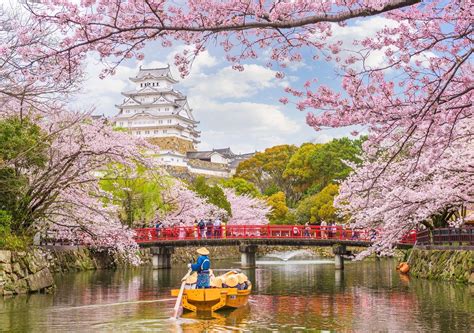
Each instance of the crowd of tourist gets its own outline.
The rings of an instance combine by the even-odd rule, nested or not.
[[[165,226],[160,220],[155,225],[155,232],[157,237],[176,237],[180,239],[189,238],[201,239],[214,238],[220,238],[226,235],[238,236],[243,231],[244,225],[230,227],[226,233],[226,224],[218,217],[214,219],[203,219],[195,220],[192,226],[186,226],[182,219],[177,223],[172,223]],[[368,239],[372,241],[376,239],[378,233],[375,229],[365,230],[355,228],[351,228],[346,225],[331,223],[328,224],[325,220],[318,224],[310,224],[309,222],[303,225],[295,224],[291,229],[272,230],[272,235],[277,237],[288,236],[325,239],[331,239],[340,237],[345,239],[350,238],[351,240]],[[263,229],[255,228],[255,230],[248,229],[244,232],[250,235],[254,234],[258,236]]]
[[[193,227],[186,227],[184,221],[180,220],[179,222],[174,224],[172,223],[165,228],[162,222],[158,220],[155,226],[157,236],[161,236],[165,230],[172,233],[177,233],[178,238],[185,238],[190,236],[189,233],[193,234],[194,238],[218,238],[222,236],[223,226],[225,225],[221,219],[218,217],[214,219],[202,219],[194,221]]]

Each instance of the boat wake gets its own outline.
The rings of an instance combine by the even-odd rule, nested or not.
[[[128,305],[146,303],[170,302],[176,300],[173,298],[169,298],[167,299],[145,300],[138,301],[120,302],[114,303],[96,304],[86,305],[82,306],[64,307],[52,309],[52,311],[59,311],[74,310],[78,310],[92,308],[97,308],[115,306]]]

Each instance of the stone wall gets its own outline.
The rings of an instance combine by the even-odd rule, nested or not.
[[[410,275],[421,278],[451,281],[474,284],[474,250],[426,250],[417,248],[412,250],[409,261],[410,269]]]
[[[146,140],[152,144],[158,146],[160,149],[165,150],[175,151],[184,154],[189,151],[195,151],[195,149],[192,141],[176,137],[161,137],[157,138],[147,138]]]
[[[228,165],[219,163],[214,163],[209,161],[205,161],[197,159],[188,159],[188,164],[194,167],[199,168],[211,170],[224,171],[229,171]]]
[[[49,268],[47,259],[42,250],[36,250],[29,252],[13,252],[4,250],[0,250],[0,295],[5,295],[22,294],[31,292],[48,290],[54,286],[54,282],[53,277]]]
[[[37,248],[27,252],[16,252],[4,250],[0,250],[0,295],[8,295],[29,293],[38,291],[43,292],[47,292],[54,288],[54,283],[53,274],[58,273],[122,267],[128,264],[121,262],[106,252],[94,252],[84,248]],[[143,264],[147,264],[151,263],[151,254],[149,249],[141,249],[140,254]]]

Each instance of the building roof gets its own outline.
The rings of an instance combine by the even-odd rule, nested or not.
[[[120,93],[123,95],[127,97],[139,96],[156,95],[161,95],[168,94],[172,95],[176,97],[176,99],[182,99],[187,97],[174,89],[165,89],[157,87],[152,87],[148,86],[140,89],[134,89],[122,92]]]
[[[221,155],[226,158],[231,159],[236,155],[229,149],[231,148],[223,148],[221,149],[214,149],[210,151],[204,151],[188,152],[187,154],[187,158],[192,159],[210,159],[211,156],[216,153]]]
[[[231,151],[230,147],[226,147],[228,148],[214,149],[212,150],[215,152],[217,152],[227,158],[231,158],[235,157],[235,154]]]
[[[123,120],[131,120],[135,118],[139,118],[141,117],[145,118],[164,119],[169,119],[170,117],[179,119],[185,121],[188,125],[189,129],[200,133],[201,132],[196,130],[197,125],[200,122],[183,116],[179,114],[160,112],[161,113],[152,113],[152,110],[148,110],[137,113],[134,113],[129,115],[121,113],[111,118],[113,122],[114,121]],[[161,127],[161,124],[152,125],[156,127]]]
[[[129,79],[135,82],[147,79],[167,78],[172,81],[176,83],[177,82],[179,82],[173,78],[171,74],[170,68],[169,64],[167,67],[153,68],[142,68],[142,66],[140,66],[138,74],[133,78]]]
[[[230,162],[229,167],[232,169],[237,169],[238,165],[242,162],[254,156],[256,154],[254,153],[244,153],[246,154],[242,154],[236,155],[234,159]]]

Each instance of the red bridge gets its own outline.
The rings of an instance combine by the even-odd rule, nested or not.
[[[336,268],[343,269],[343,256],[349,254],[345,246],[352,246],[365,247],[370,246],[375,239],[381,235],[374,229],[353,229],[343,226],[317,226],[285,225],[231,225],[229,226],[200,228],[194,227],[179,227],[135,229],[136,233],[135,239],[141,247],[150,247],[154,256],[154,268],[169,268],[171,264],[170,259],[175,247],[194,246],[219,246],[238,245],[242,256],[242,267],[255,267],[257,245],[317,246],[333,246]],[[412,246],[416,240],[416,232],[412,231],[402,239],[399,246],[406,247]]]
[[[364,243],[363,246],[370,245],[375,238],[379,235],[378,231],[374,229],[354,229],[343,226],[310,226],[306,227],[301,225],[229,225],[231,226],[213,227],[208,227],[201,230],[196,227],[181,227],[151,228],[135,229],[136,234],[135,239],[140,245],[145,246],[150,244],[159,245],[188,246],[191,240],[194,245],[212,245],[219,242],[215,242],[215,240],[223,240],[231,242],[231,240],[256,240],[260,239],[265,240],[269,239],[274,240],[290,239],[298,242],[329,241],[332,243],[342,241],[353,243]],[[412,230],[400,243],[409,244],[413,244],[416,240],[416,232]]]

